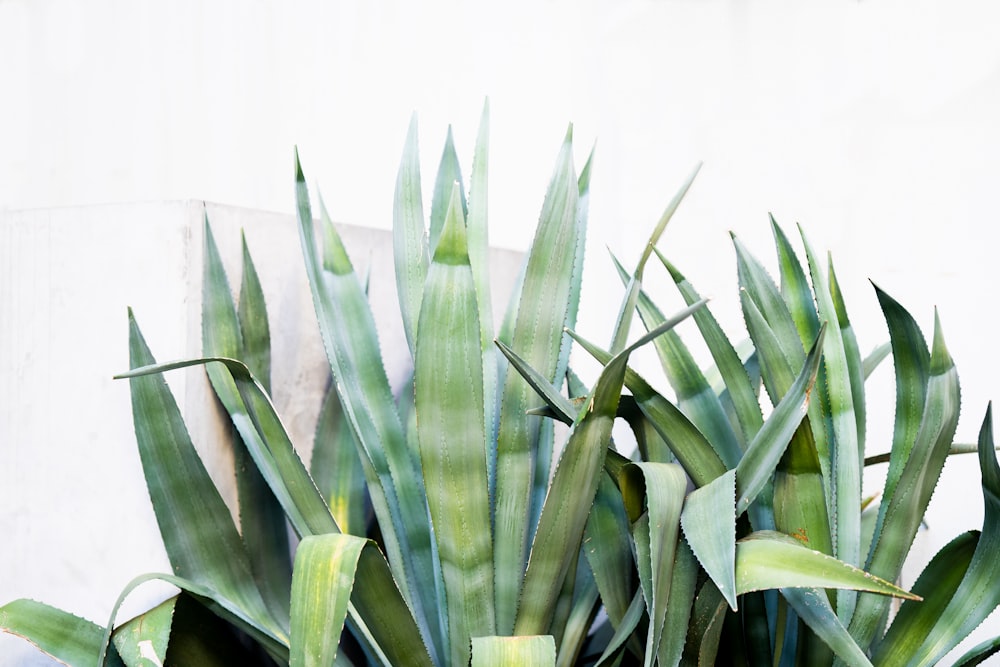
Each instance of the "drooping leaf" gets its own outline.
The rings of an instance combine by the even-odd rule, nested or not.
[[[248,418],[261,436],[262,449],[251,453],[285,511],[296,531],[303,536],[340,532],[328,507],[308,475],[266,394],[242,363],[232,359],[212,358],[173,362],[137,368],[118,377],[144,377],[174,369],[214,362],[222,363],[233,377],[245,405],[250,406]],[[378,550],[366,549],[362,553],[359,565],[359,575],[366,583],[349,607],[349,626],[361,635],[360,640],[371,641],[373,649],[384,651],[391,661],[403,660],[420,664],[432,664],[421,634],[384,557]],[[198,595],[212,597],[191,585],[182,586]]]
[[[46,654],[65,664],[82,667],[98,667],[100,654],[104,639],[104,628],[92,622],[42,603],[26,599],[17,599],[0,607],[0,630],[24,638]],[[124,666],[116,651],[109,652],[107,666]]]
[[[148,491],[171,565],[176,575],[212,587],[239,605],[254,622],[276,636],[282,636],[284,632],[268,610],[253,577],[249,558],[228,509],[210,478],[190,439],[175,401],[163,378],[153,375],[141,375],[130,379],[134,426]],[[133,369],[156,363],[130,310],[129,317],[130,363]]]
[[[693,552],[732,610],[737,610],[735,575],[736,512],[735,507],[737,471],[733,469],[689,494],[681,518],[685,537]]]

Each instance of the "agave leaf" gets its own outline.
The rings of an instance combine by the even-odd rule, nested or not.
[[[1000,652],[1000,636],[998,636],[980,643],[970,649],[957,660],[954,667],[972,667],[981,664],[991,657]]]
[[[919,527],[954,437],[959,413],[959,385],[957,373],[944,341],[939,319],[935,315],[935,333],[929,368],[929,376],[921,422],[908,458],[892,494],[883,496],[867,570],[873,574],[888,580],[896,579]],[[884,599],[862,594],[850,626],[851,632],[861,646],[867,646],[872,642],[885,611]]]
[[[713,446],[727,467],[735,467],[742,455],[742,450],[717,395],[708,382],[680,337],[674,332],[669,332],[652,343],[657,353],[666,376],[676,394],[678,407],[688,416]],[[647,329],[654,328],[665,319],[661,311],[644,292],[640,292],[638,300],[638,312]],[[612,256],[620,277],[627,282],[628,274],[618,260]]]
[[[773,588],[826,588],[860,590],[912,600],[920,600],[918,596],[830,556],[809,548],[793,537],[773,531],[758,531],[736,543],[736,581],[738,594]]]
[[[259,378],[266,391],[270,392],[271,360],[270,330],[262,286],[257,271],[250,254],[245,235],[241,231],[241,238],[243,271],[237,312],[243,345],[243,359],[254,375]]]
[[[781,593],[794,609],[798,615],[834,652],[841,661],[853,667],[869,667],[871,663],[864,651],[859,647],[838,617],[823,590],[814,588],[781,588]]]
[[[804,269],[785,233],[777,223],[773,216],[769,214],[770,221],[778,258],[781,284],[780,288],[802,342],[814,340],[818,332],[820,324],[815,301]]]
[[[567,444],[560,457],[541,513],[524,580],[514,634],[537,634],[547,630],[558,592],[568,569],[570,559],[576,557],[590,507],[596,494],[616,412],[629,355],[635,350],[676,325],[700,306],[687,309],[639,339],[617,355],[605,366],[570,432]]]
[[[930,355],[923,335],[913,317],[897,302],[875,285],[875,290],[889,330],[896,382],[895,423],[886,481],[883,492],[883,498],[892,498],[915,443],[926,401],[929,376]],[[880,508],[875,534],[877,538],[882,529],[889,503],[883,502]]]
[[[828,267],[830,294],[840,326],[852,395],[858,441],[858,448],[859,456],[863,457],[865,451],[866,433],[866,406],[864,381],[865,377],[864,362],[862,358],[856,334],[850,322],[846,308],[846,304],[834,270],[832,255],[828,254]]]
[[[594,667],[603,667],[616,664],[619,659],[627,643],[632,637],[646,609],[641,589],[635,593],[621,621],[617,626],[612,638],[608,641],[603,653]]]
[[[559,369],[565,324],[571,296],[577,289],[573,286],[579,233],[577,209],[579,190],[572,158],[572,132],[569,128],[547,191],[535,237],[529,255],[510,344],[540,374],[551,381],[562,377],[564,371]],[[510,633],[517,611],[519,584],[524,572],[534,473],[533,452],[538,441],[540,418],[524,415],[534,397],[530,386],[519,376],[507,372],[503,388],[497,446],[495,505],[495,550],[497,631],[501,634]]]
[[[136,577],[130,581],[120,593],[112,609],[100,646],[99,665],[105,659],[105,652],[113,648],[111,641],[118,613],[124,601],[136,588],[149,581],[158,580],[172,585],[191,595],[216,615],[233,624],[252,638],[273,658],[280,661],[287,660],[289,639],[287,632],[280,629],[276,631],[263,625],[256,619],[250,616],[240,603],[230,598],[217,587],[209,583],[203,584],[181,577],[160,573],[150,573]]]
[[[667,225],[676,211],[700,170],[702,164],[698,163],[681,187],[668,204],[656,225],[638,262],[635,274],[636,278],[641,281],[646,263],[651,256],[659,239],[662,235]]]
[[[483,108],[474,153],[468,201],[467,233],[469,259],[474,279],[479,314],[484,393],[484,424],[490,444],[495,442],[497,423],[497,393],[500,358],[493,344],[494,329],[489,269],[488,210],[489,132],[490,122],[489,101],[485,100]],[[492,478],[494,461],[491,453],[488,460],[490,478]]]
[[[856,565],[861,564],[860,541],[861,462],[863,457],[853,394],[851,365],[841,329],[850,324],[839,322],[828,279],[800,226],[800,232],[806,252],[819,315],[829,326],[823,349],[834,446],[830,447],[832,455],[833,486],[836,508],[833,525],[835,555],[843,561]],[[838,593],[837,610],[842,619],[850,620],[856,601],[856,593],[846,591]]]
[[[736,485],[737,493],[736,508],[737,514],[741,514],[754,500],[766,484],[805,414],[810,397],[810,391],[815,380],[824,343],[826,327],[823,326],[820,331],[797,378],[770,415],[751,443],[736,469]]]
[[[42,603],[26,599],[17,599],[0,607],[0,630],[24,638],[46,654],[64,664],[76,667],[97,667],[102,664],[99,659],[104,639],[104,628],[92,622]],[[104,665],[122,666],[123,662],[115,650],[111,650]]]
[[[670,585],[670,595],[667,601],[667,609],[657,659],[659,665],[676,667],[681,661],[686,640],[699,572],[698,562],[686,540],[679,540],[672,572],[672,581]]]
[[[949,603],[967,572],[980,538],[980,531],[968,531],[959,535],[941,549],[924,569],[913,586],[913,593],[922,597],[921,601],[907,601],[900,607],[884,637],[879,641],[872,659],[878,665],[906,664],[919,648]]]
[[[173,396],[162,377],[144,375],[131,378],[130,384],[136,437],[147,486],[167,553],[176,575],[213,587],[240,606],[261,627],[278,636],[285,634],[268,609],[254,580],[248,555],[227,508],[202,463],[191,441]],[[133,369],[155,363],[130,309],[129,319],[130,363]]]
[[[658,653],[669,603],[681,516],[687,482],[683,469],[675,464],[649,463],[636,463],[625,467],[619,477],[625,506],[633,522],[642,508],[644,499],[648,514],[648,521],[633,527],[634,531],[645,530],[642,541],[648,544],[648,565],[642,564],[639,571],[650,580],[643,585],[650,620],[645,649],[645,665],[652,665]],[[703,493],[710,487],[704,487],[694,493]],[[687,506],[692,502],[689,496]]]
[[[445,143],[440,160],[435,182],[430,217],[430,228],[429,249],[432,256],[440,238],[450,204],[454,185],[458,184],[463,220],[468,217],[467,203],[462,176],[457,153],[455,148],[452,128],[449,124]]]
[[[683,665],[715,665],[728,605],[722,594],[711,580],[707,580],[701,587],[694,600],[683,656]]]
[[[568,425],[572,424],[576,419],[580,407],[574,401],[561,394],[555,386],[545,378],[514,351],[502,342],[498,340],[494,342],[511,364],[531,387],[546,403],[552,417]],[[533,409],[529,414],[543,414]],[[545,413],[547,417],[550,413]]]
[[[625,383],[639,407],[658,433],[664,440],[697,486],[703,486],[725,472],[726,468],[718,455],[704,436],[679,409],[657,392],[640,376],[630,369],[626,369]],[[610,354],[573,332],[569,332],[576,342],[600,362],[606,364],[612,358]],[[690,307],[700,309],[706,302],[700,301]]]
[[[468,663],[470,637],[495,635],[493,566],[487,462],[487,435],[484,422],[483,368],[477,300],[472,270],[470,265],[458,186],[453,189],[451,205],[428,273],[418,327],[433,327],[434,334],[417,337],[414,390],[420,455],[431,517],[443,571],[451,665]]]
[[[404,149],[397,175],[394,198],[393,215],[393,236],[395,271],[399,304],[406,337],[412,357],[415,349],[416,330],[424,281],[429,263],[427,232],[423,209],[419,160],[417,118],[415,112],[411,118]]]
[[[123,624],[114,631],[112,639],[116,649],[127,667],[142,667],[146,660],[153,664],[165,664],[168,647],[172,633],[172,624],[176,605],[178,598],[175,596]]]
[[[435,596],[436,587],[427,584],[439,580],[440,572],[435,566],[429,517],[419,464],[408,446],[381,358],[374,321],[365,294],[354,272],[344,247],[325,210],[321,207],[326,245],[323,268],[319,266],[309,196],[297,155],[295,169],[298,220],[301,243],[320,331],[344,409],[357,439],[377,476],[369,479],[369,490],[395,577],[433,654],[443,652],[443,637]]]
[[[997,461],[993,436],[992,409],[991,405],[987,411],[979,436],[979,455],[985,511],[982,532],[966,573],[947,606],[942,612],[938,621],[926,636],[918,652],[911,658],[912,664],[922,666],[935,664],[962,639],[979,626],[1000,603],[1000,587],[996,584],[1000,576],[1000,562],[997,558],[997,553],[1000,548],[1000,466]]]
[[[554,666],[556,658],[555,643],[551,635],[538,635],[534,636],[517,636],[513,637],[497,636],[474,637],[471,644],[472,656],[471,667],[518,667],[524,665],[530,665],[540,667]]]
[[[693,491],[686,500],[681,520],[685,538],[704,569],[732,609],[737,610],[735,575],[736,514],[734,507],[736,492],[736,470],[730,470],[708,484]]]
[[[630,544],[629,524],[621,496],[614,482],[605,470],[602,475],[584,534],[583,548],[609,619],[614,627],[619,627],[627,610],[636,585],[632,563]]]
[[[302,540],[296,551],[291,596],[291,638],[289,662],[292,667],[333,664],[336,658],[341,634],[343,630],[352,590],[355,584],[358,561],[362,550],[368,543],[366,539],[347,535],[328,534],[320,536],[308,536]]]
[[[627,353],[623,353],[603,370],[570,434],[568,442],[560,458],[541,513],[524,580],[514,631],[515,635],[532,635],[547,631],[558,593],[569,566],[569,560],[576,556],[588,514],[596,492],[621,389]]]
[[[242,539],[246,545],[254,578],[268,608],[282,627],[288,628],[291,576],[291,554],[285,517],[278,501],[255,465],[244,442],[259,438],[256,430],[245,416],[246,412],[231,375],[216,365],[207,365],[206,370],[216,394],[232,418],[238,433],[233,442]],[[202,311],[202,346],[204,355],[245,359],[265,387],[270,374],[270,337],[263,294],[244,239],[243,244],[243,281],[239,309],[234,305],[229,283],[206,215],[204,222],[205,249],[204,254]]]
[[[600,606],[599,594],[594,577],[582,555],[578,565],[572,605],[563,627],[556,658],[556,667],[567,667],[577,664],[581,652],[588,637],[588,632],[593,625]]]
[[[261,451],[251,451],[258,466],[285,510],[295,530],[302,536],[336,533],[339,529],[329,510],[298,457],[270,401],[244,364],[232,359],[210,358],[166,363],[137,368],[118,377],[144,377],[174,369],[213,362],[221,362],[232,374],[245,405],[251,406],[248,417],[262,436],[259,441],[265,446]],[[363,550],[359,566],[359,577],[366,582],[349,608],[350,622],[360,640],[372,642],[392,660],[415,661],[419,664],[430,664],[430,659],[415,621],[381,553],[376,550]],[[204,595],[197,590],[185,587],[196,594]]]
[[[813,430],[809,423],[801,423],[793,435],[775,471],[773,495],[773,508],[776,527],[788,533],[798,535],[810,541],[813,548],[832,555],[829,518],[820,462]],[[744,294],[741,299],[745,320],[754,340],[764,373],[768,391],[773,400],[784,398],[794,383],[794,372],[781,350],[780,344],[753,301]],[[810,400],[810,409],[814,407]]]
[[[365,470],[358,454],[359,449],[349,423],[345,416],[336,389],[331,385],[327,389],[316,426],[312,456],[310,463],[310,474],[327,503],[342,532],[363,537],[367,532],[368,514]]]
[[[891,352],[891,343],[886,342],[878,346],[863,359],[862,366],[864,379],[867,380],[877,367],[888,357]]]
[[[740,427],[738,433],[744,446],[749,443],[763,422],[761,410],[747,371],[737,352],[708,308],[704,308],[693,316],[701,334],[707,345],[728,392]],[[687,279],[668,261],[658,253],[659,258],[667,269],[686,302],[690,305],[700,300],[700,296]]]

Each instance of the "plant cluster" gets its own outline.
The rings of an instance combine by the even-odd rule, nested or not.
[[[488,111],[483,113],[467,195],[450,135],[438,170],[428,225],[424,214],[415,122],[411,125],[396,183],[394,214],[395,276],[414,377],[397,397],[388,383],[364,286],[322,204],[317,231],[302,169],[295,164],[298,234],[333,382],[322,407],[309,467],[299,458],[269,396],[270,336],[261,285],[246,245],[238,299],[234,297],[206,219],[202,359],[157,364],[129,312],[132,407],[144,474],[173,573],[139,576],[119,598],[151,578],[168,581],[181,593],[133,620],[103,627],[37,602],[19,599],[0,608],[0,624],[66,664],[289,665],[931,665],[940,660],[1000,603],[1000,475],[988,412],[978,442],[985,512],[983,529],[960,534],[932,560],[909,593],[896,585],[954,437],[959,411],[959,380],[937,321],[930,346],[909,312],[876,287],[891,341],[863,358],[831,263],[822,262],[802,234],[805,263],[773,219],[779,282],[734,237],[741,304],[750,344],[733,345],[695,289],[655,246],[695,176],[671,200],[633,270],[617,262],[625,290],[611,342],[602,348],[576,333],[592,160],[576,173],[571,130],[560,149],[530,251],[503,322],[493,323],[487,260]],[[239,507],[237,523],[204,468],[161,373],[202,364],[231,422]],[[867,374],[890,354],[896,371],[896,414],[887,477],[878,502],[863,500]],[[688,307],[668,318],[641,289],[645,268],[653,260],[664,265]],[[628,360],[642,345],[654,346],[673,395],[658,392]],[[712,356],[712,369],[700,368],[676,328],[690,318]],[[574,342],[603,367],[589,388],[569,367]],[[634,451],[617,448],[611,426],[622,417],[636,435]],[[975,665],[1000,649],[997,639],[971,650],[959,664]],[[636,313],[646,331],[630,337]],[[558,445],[556,421],[569,425]]]

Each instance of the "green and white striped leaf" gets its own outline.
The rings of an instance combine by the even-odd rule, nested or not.
[[[563,143],[547,192],[527,263],[510,345],[529,364],[552,383],[563,376],[559,369],[565,324],[571,297],[577,289],[573,284],[580,230],[577,215],[579,189],[572,157],[572,131],[571,127]],[[538,441],[540,418],[525,415],[535,399],[530,387],[518,374],[506,373],[502,396],[497,448],[495,503],[495,550],[497,632],[505,635],[513,627],[517,609],[520,583],[524,574],[535,467],[533,457]]]
[[[425,487],[443,574],[451,664],[460,665],[469,662],[470,637],[495,635],[493,549],[491,534],[487,460],[487,434],[484,421],[483,362],[475,285],[467,248],[467,239],[459,189],[456,185],[427,277],[418,327],[433,327],[434,334],[417,337],[414,387],[418,439]]]
[[[840,560],[857,565],[861,563],[860,542],[861,462],[864,454],[859,449],[858,423],[855,415],[851,381],[851,370],[841,330],[844,325],[838,321],[837,310],[834,304],[828,278],[800,226],[800,233],[806,252],[820,319],[828,324],[823,349],[827,383],[827,393],[832,421],[833,439],[832,453],[833,487],[836,511],[833,517],[834,546],[835,554]],[[845,620],[850,620],[857,596],[848,592],[838,595],[838,614]]]

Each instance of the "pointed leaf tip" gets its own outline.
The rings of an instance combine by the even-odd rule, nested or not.
[[[440,238],[434,253],[434,261],[445,264],[469,264],[466,227],[462,207],[462,196],[460,184],[456,181],[453,185],[448,208]]]
[[[934,339],[933,337],[930,372],[935,375],[943,373],[954,365],[952,358],[945,343],[940,319],[938,310],[935,306]]]

